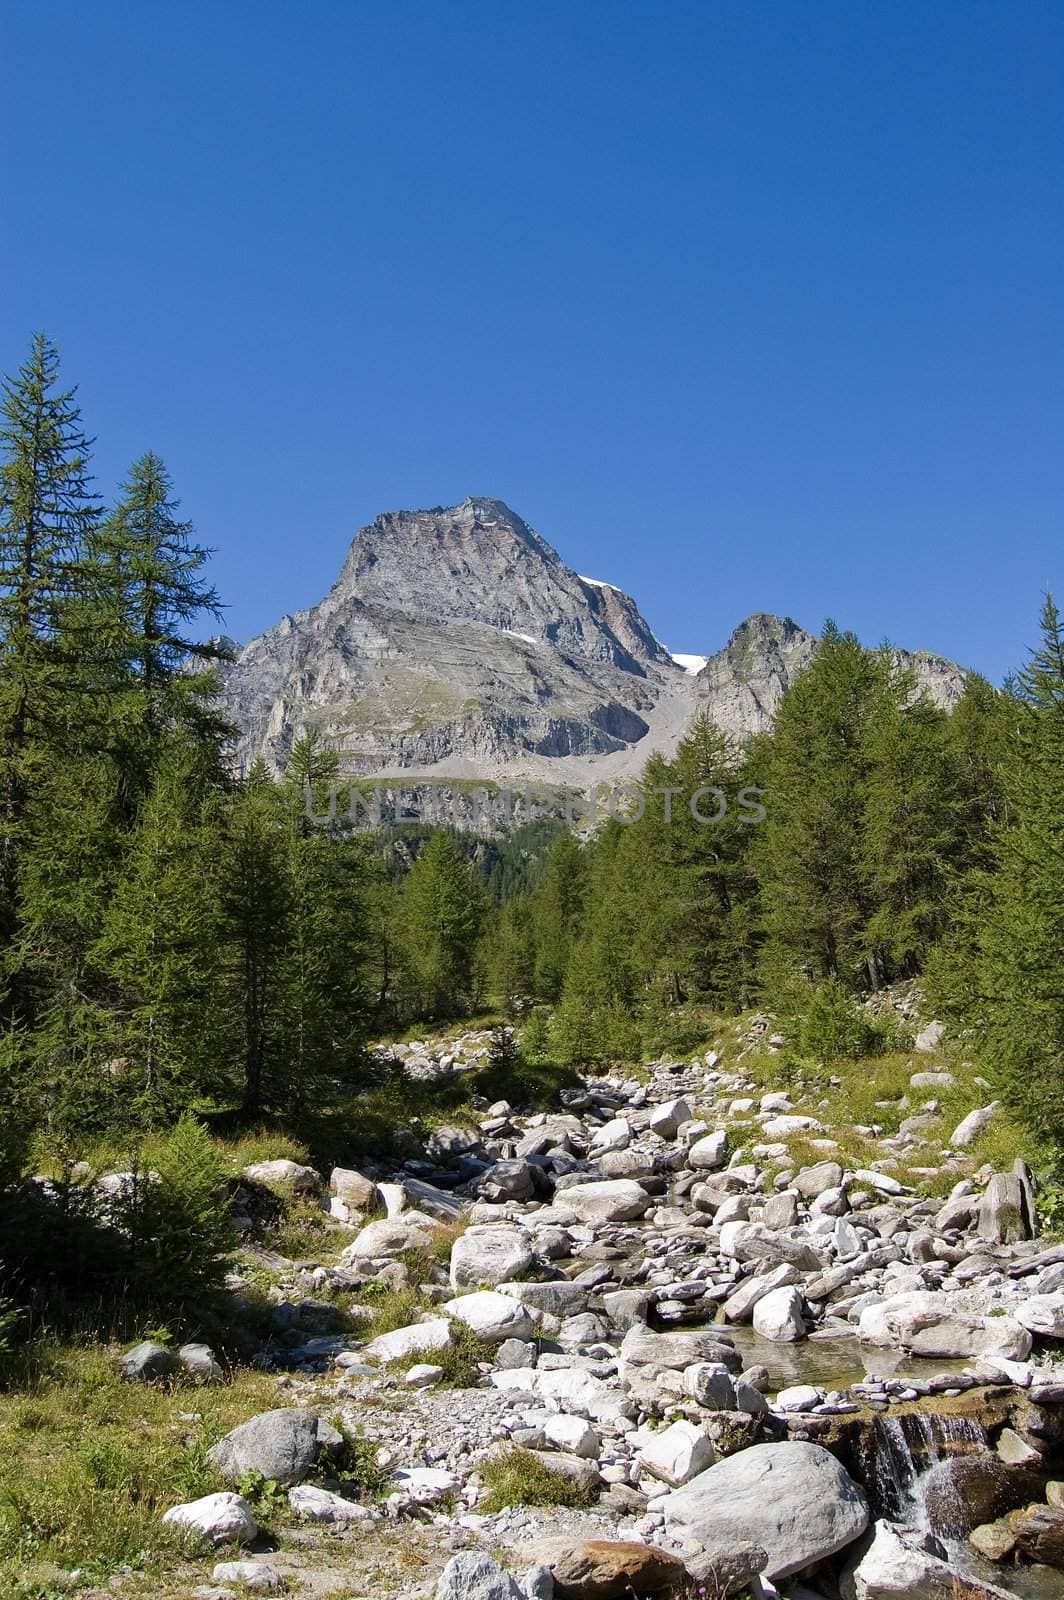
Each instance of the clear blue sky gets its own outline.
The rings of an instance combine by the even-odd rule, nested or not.
[[[531,521],[577,569],[629,589],[672,649],[708,652],[751,610],[782,611],[815,628],[829,614],[866,637],[934,647],[999,678],[1033,641],[1042,588],[1064,589],[1064,177],[1064,13],[1058,3],[675,0],[209,0],[14,0],[3,25],[0,364],[9,371],[38,327],[56,338],[94,434],[99,485],[108,492],[130,458],[151,446],[168,459],[188,514],[211,546],[230,631],[242,639],[326,591],[355,529],[384,509],[499,495]]]

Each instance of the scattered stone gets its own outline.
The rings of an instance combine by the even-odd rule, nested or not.
[[[219,1382],[224,1376],[223,1370],[209,1346],[199,1343],[190,1343],[181,1346],[177,1353],[178,1360],[182,1369],[199,1382]]]
[[[410,1210],[397,1217],[376,1220],[363,1227],[353,1241],[343,1251],[340,1259],[343,1264],[357,1263],[362,1260],[395,1257],[407,1250],[431,1245],[437,1235],[438,1223],[419,1211]]]
[[[715,1452],[709,1437],[692,1423],[681,1420],[658,1432],[643,1435],[636,1462],[644,1471],[674,1488],[678,1488],[712,1465],[715,1459]]]
[[[559,1198],[564,1209],[572,1212],[583,1221],[592,1224],[601,1224],[634,1220],[642,1216],[652,1203],[652,1197],[640,1184],[630,1179],[618,1179],[576,1185],[567,1188]],[[507,1272],[506,1277],[514,1277],[514,1272]]]
[[[351,1522],[368,1522],[371,1518],[367,1508],[358,1503],[315,1485],[302,1484],[289,1489],[287,1499],[292,1512],[302,1521],[327,1524],[339,1524]]]
[[[283,1580],[277,1570],[263,1562],[252,1560],[238,1560],[219,1563],[213,1568],[212,1577],[216,1582],[240,1584],[246,1590],[253,1592],[270,1592],[281,1589]]]
[[[435,1592],[435,1600],[525,1600],[515,1581],[485,1552],[462,1552],[451,1558],[440,1575]]]
[[[694,1170],[716,1171],[724,1165],[728,1150],[728,1133],[724,1130],[718,1130],[701,1138],[691,1145],[687,1153],[687,1165]]]
[[[522,1303],[506,1295],[489,1291],[479,1291],[449,1300],[442,1308],[447,1315],[471,1329],[478,1337],[489,1343],[498,1344],[509,1338],[525,1341],[531,1337],[534,1329],[533,1319]]]
[[[967,1149],[989,1124],[997,1112],[999,1103],[995,1101],[982,1108],[977,1108],[970,1112],[955,1129],[950,1137],[950,1144],[956,1149]]]
[[[682,1099],[673,1099],[662,1103],[652,1109],[649,1119],[649,1128],[661,1138],[668,1140],[674,1140],[681,1125],[691,1119],[691,1111],[686,1101]]]
[[[763,1337],[775,1342],[798,1342],[806,1337],[806,1329],[802,1314],[803,1304],[801,1293],[794,1287],[780,1287],[759,1298],[753,1308],[752,1318],[755,1331]]]
[[[249,1505],[241,1496],[232,1492],[224,1491],[205,1496],[195,1501],[176,1506],[167,1511],[162,1518],[164,1523],[187,1529],[200,1535],[207,1542],[215,1546],[248,1544],[257,1537],[258,1528]]]
[[[408,1387],[422,1389],[435,1386],[444,1376],[444,1368],[426,1363],[416,1363],[407,1370],[404,1380]]]
[[[433,1318],[379,1335],[368,1343],[362,1352],[365,1357],[382,1365],[414,1355],[434,1352],[450,1348],[454,1342],[454,1328],[449,1318]]]
[[[550,1569],[554,1582],[554,1593],[558,1600],[628,1600],[635,1595],[651,1597],[676,1593],[682,1585],[685,1574],[684,1562],[653,1545],[640,1542],[588,1539],[574,1541],[557,1539],[535,1545],[530,1553]]]

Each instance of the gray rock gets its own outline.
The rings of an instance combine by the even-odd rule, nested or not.
[[[862,1544],[858,1557],[850,1563],[841,1576],[839,1588],[841,1600],[977,1600],[1005,1594],[994,1586],[960,1576],[951,1566],[920,1548],[891,1523],[876,1523],[871,1537]]]
[[[234,1429],[215,1444],[208,1453],[208,1458],[227,1481],[238,1482],[248,1474],[260,1474],[263,1478],[288,1486],[300,1483],[309,1473],[318,1449],[318,1417],[306,1408],[283,1408],[260,1414]]]
[[[534,1323],[527,1309],[512,1297],[491,1291],[478,1291],[451,1299],[443,1305],[445,1314],[468,1327],[476,1336],[491,1344],[500,1344],[505,1340],[511,1338],[524,1342],[533,1334]]]
[[[120,1357],[119,1368],[122,1376],[128,1380],[145,1382],[162,1381],[176,1373],[180,1364],[177,1356],[165,1346],[151,1341],[144,1341]]]
[[[523,1600],[522,1591],[509,1574],[484,1552],[462,1552],[451,1558],[440,1575],[435,1592],[435,1600]]]
[[[190,1343],[181,1346],[178,1352],[178,1360],[183,1370],[200,1382],[220,1381],[225,1375],[208,1344]]]
[[[432,1318],[378,1335],[366,1345],[362,1353],[368,1359],[384,1365],[417,1354],[431,1354],[448,1348],[456,1341],[453,1323],[446,1317]]]
[[[950,1295],[926,1291],[911,1291],[893,1295],[862,1310],[858,1326],[859,1336],[863,1341],[887,1348],[899,1348],[918,1356],[940,1359],[965,1358],[987,1355],[1022,1361],[1031,1353],[1031,1334],[1011,1317],[985,1317],[963,1311],[954,1304]]]
[[[351,1264],[366,1259],[395,1257],[407,1250],[430,1245],[436,1238],[439,1225],[434,1219],[417,1210],[409,1210],[394,1218],[376,1220],[362,1228],[352,1243],[345,1248],[340,1257],[342,1264]]]
[[[426,1151],[432,1159],[441,1162],[458,1158],[476,1148],[480,1142],[480,1134],[474,1130],[448,1125],[441,1125],[432,1130],[426,1142]]]
[[[766,1576],[775,1582],[843,1549],[863,1533],[868,1524],[868,1508],[861,1491],[830,1452],[815,1444],[785,1442],[755,1445],[712,1466],[661,1503],[667,1531],[675,1539],[697,1541],[708,1555],[722,1556],[753,1545],[767,1552]]]
[[[717,1130],[696,1141],[689,1149],[687,1155],[687,1164],[694,1170],[716,1171],[723,1166],[727,1158],[729,1141],[726,1130]]]
[[[632,1179],[617,1179],[570,1186],[558,1197],[558,1203],[566,1210],[573,1212],[579,1219],[592,1225],[633,1220],[642,1216],[652,1204],[651,1195]]]
[[[625,1335],[620,1347],[621,1361],[628,1366],[681,1371],[696,1363],[707,1362],[722,1365],[730,1372],[738,1372],[742,1364],[737,1352],[723,1340],[727,1337],[712,1330],[687,1330],[656,1333],[641,1325],[635,1325]]]
[[[529,1162],[522,1159],[497,1161],[477,1182],[476,1191],[481,1199],[498,1205],[509,1201],[522,1202],[530,1200],[535,1192],[533,1170]]]
[[[727,1321],[741,1323],[749,1320],[759,1300],[773,1291],[799,1282],[800,1276],[798,1269],[788,1263],[784,1263],[768,1272],[759,1273],[742,1280],[736,1290],[723,1302],[722,1314]]]
[[[977,1228],[980,1237],[994,1243],[1011,1243],[1032,1237],[1034,1232],[1033,1219],[1028,1212],[1028,1194],[1019,1177],[1014,1174],[995,1174],[990,1180],[979,1206]]]
[[[520,1589],[526,1600],[554,1600],[554,1579],[549,1565],[538,1563],[528,1569],[520,1580]]]
[[[289,1489],[287,1498],[291,1511],[302,1521],[330,1525],[369,1522],[370,1514],[367,1508],[336,1493],[313,1484],[300,1484]]]
[[[722,1554],[706,1553],[689,1557],[686,1562],[688,1575],[702,1592],[711,1597],[722,1597],[739,1594],[748,1589],[755,1594],[754,1582],[767,1566],[768,1553],[756,1545],[737,1545]]]
[[[243,1176],[253,1182],[278,1188],[294,1194],[318,1194],[322,1186],[321,1176],[314,1168],[283,1158],[251,1164],[243,1170]]]
[[[806,1330],[803,1315],[803,1302],[801,1293],[797,1288],[790,1286],[775,1289],[759,1299],[753,1309],[753,1325],[756,1332],[771,1341],[782,1343],[797,1342],[805,1338]]]
[[[832,1161],[824,1161],[799,1170],[790,1181],[804,1198],[813,1199],[827,1190],[841,1185],[843,1178],[843,1169],[839,1163]]]
[[[1053,1293],[1033,1295],[1014,1307],[1013,1312],[1016,1321],[1033,1334],[1054,1339],[1064,1338],[1064,1292],[1058,1291]]]
[[[673,1099],[660,1104],[652,1109],[649,1119],[649,1128],[663,1139],[670,1140],[674,1139],[680,1126],[691,1119],[691,1109],[685,1099]]]
[[[453,1243],[450,1261],[450,1280],[454,1288],[493,1286],[515,1278],[531,1266],[533,1258],[527,1235],[515,1226],[504,1224],[488,1224],[471,1227]]]
[[[993,1119],[998,1109],[998,1102],[995,1101],[982,1108],[977,1108],[970,1112],[953,1131],[949,1142],[954,1148],[961,1149],[968,1148]]]
[[[213,1569],[212,1578],[215,1582],[240,1584],[246,1590],[254,1593],[280,1590],[283,1581],[276,1569],[263,1562],[254,1560],[238,1560],[219,1563]]]

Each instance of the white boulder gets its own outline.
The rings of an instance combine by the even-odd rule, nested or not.
[[[509,1296],[488,1290],[460,1296],[446,1302],[442,1308],[446,1315],[470,1328],[480,1339],[496,1344],[508,1338],[525,1341],[531,1337],[534,1329],[533,1319],[524,1305]]]
[[[189,1530],[214,1546],[247,1544],[257,1537],[258,1528],[250,1507],[245,1499],[235,1492],[225,1491],[205,1496],[195,1501],[178,1505],[167,1511],[161,1520],[166,1524]]]

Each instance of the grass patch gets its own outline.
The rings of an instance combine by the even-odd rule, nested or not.
[[[494,1358],[494,1347],[478,1337],[463,1324],[456,1320],[452,1322],[454,1343],[446,1349],[412,1353],[388,1364],[388,1372],[403,1373],[416,1364],[432,1364],[443,1369],[442,1385],[451,1388],[472,1388],[478,1385],[483,1375],[480,1369],[482,1363],[491,1365]]]
[[[312,1260],[319,1262],[335,1258],[352,1236],[331,1225],[328,1217],[315,1203],[288,1199],[285,1203],[284,1215],[277,1224],[267,1229],[262,1240],[265,1247],[291,1260]]]
[[[21,1392],[0,1396],[0,1593],[16,1594],[33,1566],[80,1567],[88,1578],[107,1577],[122,1565],[154,1571],[188,1553],[187,1541],[162,1525],[161,1515],[169,1506],[224,1487],[206,1458],[210,1445],[236,1423],[276,1402],[275,1383],[264,1374],[241,1372],[231,1384],[202,1388],[180,1380],[165,1388],[122,1381],[115,1368],[116,1350],[60,1344],[45,1340],[21,1351]]]
[[[593,1487],[572,1480],[559,1471],[549,1467],[530,1451],[514,1446],[485,1461],[480,1469],[481,1480],[488,1492],[486,1499],[478,1504],[478,1512],[492,1513],[516,1506],[558,1506],[585,1509],[594,1503],[597,1495]]]
[[[538,1109],[553,1109],[558,1107],[561,1090],[579,1088],[581,1079],[573,1068],[553,1062],[530,1062],[519,1058],[511,1064],[487,1064],[470,1075],[470,1090],[492,1102],[504,1100],[516,1107]]]

